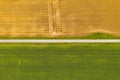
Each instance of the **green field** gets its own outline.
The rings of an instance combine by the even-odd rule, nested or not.
[[[107,44],[0,44],[0,80],[120,80],[120,44],[109,44],[105,43]]]

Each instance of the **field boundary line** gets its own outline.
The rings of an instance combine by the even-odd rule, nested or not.
[[[120,39],[36,39],[38,40],[34,39],[28,39],[30,40],[26,39],[21,39],[23,40],[19,39],[21,40],[17,39],[18,40],[11,39],[13,40],[0,40],[0,43],[120,43]]]

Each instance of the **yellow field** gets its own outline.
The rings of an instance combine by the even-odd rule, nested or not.
[[[118,0],[59,0],[61,1],[57,0],[0,0],[0,36],[56,36],[60,35],[73,36],[79,36],[88,34],[93,33],[99,32],[108,33],[114,35],[120,35],[120,22],[119,24],[120,18],[120,1]]]

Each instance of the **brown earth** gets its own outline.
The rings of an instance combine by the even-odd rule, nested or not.
[[[57,13],[60,13],[60,16],[56,16],[59,14],[53,15],[53,12],[50,16],[49,13],[49,7],[48,5],[55,0],[47,1],[49,0],[0,0],[0,36],[56,36],[60,35],[73,36],[80,36],[98,32],[108,33],[109,34],[116,35],[120,36],[120,1],[118,0],[60,0],[59,3],[59,11],[57,11],[58,8],[53,10],[54,11],[56,10]],[[53,22],[52,26],[49,25],[50,21],[51,23]],[[57,7],[54,7],[52,8],[56,8]],[[53,16],[54,18],[54,19],[52,18]],[[58,24],[60,24],[60,25],[56,25]],[[50,18],[51,16],[51,20]],[[60,22],[59,20],[60,18]]]

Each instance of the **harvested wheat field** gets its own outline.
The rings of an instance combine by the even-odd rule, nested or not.
[[[120,36],[120,4],[119,6],[120,2],[119,0],[0,0],[0,36],[12,36],[16,37],[23,36],[32,37],[45,36],[49,37],[54,36],[81,36],[90,34],[95,33],[106,33],[111,35]]]

